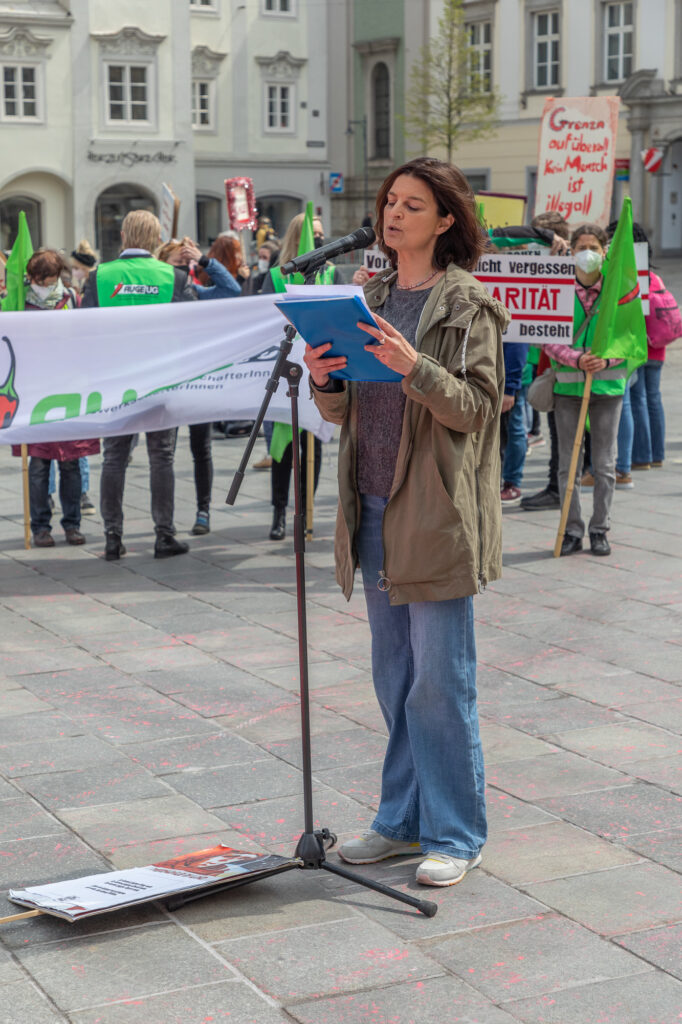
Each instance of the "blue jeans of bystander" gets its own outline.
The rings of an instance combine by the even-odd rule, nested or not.
[[[636,381],[632,388],[632,407],[634,423],[633,462],[640,463],[663,462],[665,453],[665,420],[660,388],[660,381],[663,362],[658,360],[649,360],[638,369]]]

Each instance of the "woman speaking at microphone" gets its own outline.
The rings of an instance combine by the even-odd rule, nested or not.
[[[481,860],[480,851],[487,837],[483,762],[477,714],[473,595],[501,574],[501,536],[499,426],[504,380],[501,334],[510,317],[471,275],[485,244],[470,187],[458,168],[438,160],[422,157],[398,168],[383,182],[377,197],[377,238],[393,268],[369,280],[364,292],[380,328],[366,327],[369,352],[403,378],[399,383],[346,383],[329,377],[347,361],[326,356],[329,344],[305,350],[316,402],[325,419],[342,425],[338,473],[340,496],[336,536],[336,576],[349,600],[356,566],[361,569],[371,631],[374,686],[389,732],[382,777],[381,802],[371,830],[339,847],[342,859],[357,865],[400,855],[425,855],[416,872],[419,883],[441,886],[456,884]]]

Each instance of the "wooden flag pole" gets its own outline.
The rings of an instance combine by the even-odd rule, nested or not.
[[[560,521],[553,553],[554,557],[560,557],[561,550],[569,509],[574,488],[578,461],[583,439],[593,376],[592,372],[588,371],[586,375],[583,395],[570,463],[567,485],[562,508]]]
[[[0,918],[0,924],[4,924],[45,914],[45,912],[39,909],[35,909],[28,911]]]
[[[315,438],[313,433],[309,431],[307,435],[306,485],[306,540],[312,540],[313,536],[314,489],[314,469],[315,447]]]
[[[24,535],[24,545],[26,550],[31,549],[30,510],[28,469],[28,446],[25,444],[21,444],[22,481],[23,495]]]

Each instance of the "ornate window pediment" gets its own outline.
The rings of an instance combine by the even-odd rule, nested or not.
[[[215,78],[219,75],[220,65],[227,54],[214,51],[204,45],[193,47],[191,56],[192,58],[192,76],[195,78]]]
[[[23,59],[27,58],[44,59],[48,56],[46,51],[52,42],[52,38],[35,36],[29,28],[14,26],[5,34],[0,36],[0,58],[16,58]]]
[[[134,26],[127,26],[115,33],[107,33],[93,34],[92,37],[99,43],[102,56],[125,57],[150,57],[155,55],[159,45],[166,37],[165,35],[152,35]]]
[[[279,51],[274,57],[255,57],[256,62],[260,65],[262,74],[268,79],[290,81],[298,79],[301,69],[308,61],[304,58],[295,58],[287,51]]]

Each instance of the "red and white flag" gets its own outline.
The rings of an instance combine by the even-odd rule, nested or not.
[[[652,147],[648,149],[641,151],[641,156],[646,170],[653,173],[659,170],[662,164],[664,156],[664,149]]]

